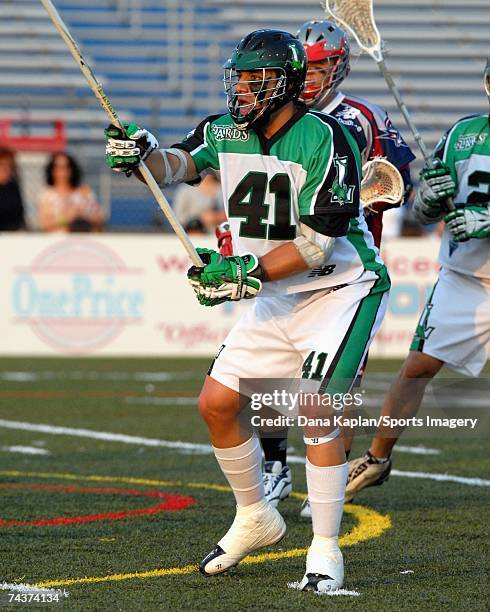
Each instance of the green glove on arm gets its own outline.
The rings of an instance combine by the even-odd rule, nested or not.
[[[444,221],[448,229],[453,235],[455,242],[463,242],[473,238],[478,239],[490,237],[490,211],[489,206],[480,206],[472,205],[452,211],[444,217]]]
[[[205,264],[203,267],[192,266],[188,271],[187,276],[200,304],[207,306],[213,306],[229,301],[254,298],[260,291],[262,287],[261,271],[257,256],[250,253],[240,256],[224,257],[214,250],[197,248],[197,251]]]
[[[114,171],[130,173],[135,168],[150,155],[151,152],[159,147],[157,139],[149,132],[145,129],[138,126],[134,123],[124,123],[125,133],[117,126],[111,124],[104,131],[106,138],[106,160],[109,167]]]

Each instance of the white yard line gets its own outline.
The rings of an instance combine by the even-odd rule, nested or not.
[[[46,433],[56,435],[64,435],[144,446],[170,448],[185,453],[191,453],[212,454],[212,449],[210,445],[178,441],[172,441],[99,431],[77,428],[64,427],[0,419],[0,428]],[[472,478],[446,474],[392,470],[391,474],[395,476],[451,482],[473,486],[485,487],[490,486],[490,480],[478,478]],[[287,458],[289,463],[305,463],[304,456],[291,455]]]
[[[440,455],[442,451],[438,449],[429,448],[421,446],[412,446],[396,445],[394,448],[395,451],[404,453],[424,455]]]
[[[42,593],[47,594],[60,595],[66,598],[69,596],[69,592],[64,589],[57,589],[42,587],[37,587],[32,585],[21,583],[14,583],[0,582],[0,590],[4,590],[13,592],[26,593]]]
[[[51,453],[45,449],[28,446],[14,445],[16,446],[0,446],[0,451],[32,455],[50,455]]]
[[[460,408],[468,408],[469,405],[472,408],[488,408],[490,404],[489,400],[479,395],[470,398],[466,397],[462,398],[455,397],[447,398],[434,398],[433,396],[429,396],[424,399],[425,404],[424,405],[429,408],[440,408],[445,403],[446,405],[450,403],[451,408],[459,407]],[[380,409],[386,396],[367,393],[362,397],[362,406],[368,408],[376,408]]]
[[[199,444],[180,441],[172,441],[100,431],[96,431],[87,429],[56,426],[0,419],[0,427],[10,429],[37,432],[56,435],[63,435],[130,444],[142,446],[161,447],[185,451],[198,452],[208,454],[212,452],[211,446],[204,444]]]
[[[423,472],[392,470],[391,475],[400,477],[425,479],[439,481],[453,482],[473,486],[485,487],[490,486],[490,480],[478,478],[463,477],[454,475]],[[288,456],[288,463],[305,464],[305,458],[300,456],[296,456]]]
[[[197,407],[197,398],[191,397],[150,397],[146,396],[142,397],[127,396],[124,401],[129,404],[151,405],[174,406],[192,406]]]
[[[88,370],[86,371],[68,371],[70,372],[48,371],[31,372],[29,371],[6,371],[0,372],[0,380],[10,382],[33,382],[41,380],[112,380],[119,381],[119,380],[151,382],[164,382],[176,380],[187,380],[197,378],[196,372],[190,371],[173,372],[167,371],[144,371],[128,372],[114,371],[104,372]]]
[[[409,478],[428,479],[443,482],[453,482],[473,486],[487,487],[490,486],[490,480],[478,478],[474,478],[462,477],[454,475],[422,472],[406,471],[392,470],[390,475]]]
[[[39,375],[35,373],[29,372],[0,372],[0,380],[4,381],[15,382],[31,382],[39,380]]]

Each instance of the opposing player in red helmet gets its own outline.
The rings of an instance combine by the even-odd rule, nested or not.
[[[409,166],[415,157],[396,128],[392,124],[385,110],[365,100],[345,94],[338,88],[350,72],[350,47],[347,33],[333,22],[327,21],[308,21],[299,28],[296,35],[305,48],[308,59],[308,69],[304,88],[300,98],[310,108],[333,116],[348,129],[359,147],[363,164],[377,156],[385,157],[398,168],[402,175],[406,187],[405,202],[412,189]],[[267,498],[276,506],[281,499],[286,498],[292,490],[291,473],[286,461],[287,445],[287,429],[276,432],[275,438],[262,436],[261,440],[265,455],[264,480]],[[376,246],[380,247],[383,213],[390,205],[376,202],[369,210],[365,210],[368,227],[373,235]],[[311,510],[306,499],[301,511],[302,517],[311,517]],[[344,444],[348,456],[352,439],[344,431]],[[229,247],[225,235],[221,241]]]
[[[348,75],[350,71],[350,45],[346,33],[332,22],[324,21],[308,21],[301,27],[296,34],[305,47],[309,63],[309,67],[302,96],[302,100],[309,106],[313,106],[318,110],[323,110],[340,84]]]

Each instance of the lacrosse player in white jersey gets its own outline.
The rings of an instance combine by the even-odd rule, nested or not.
[[[235,566],[251,552],[279,541],[287,530],[280,514],[265,498],[262,474],[262,453],[258,437],[240,415],[249,400],[240,393],[242,380],[262,378],[308,379],[321,394],[348,393],[385,311],[389,280],[359,206],[360,168],[359,150],[348,131],[330,116],[309,111],[298,99],[303,87],[308,62],[303,46],[293,35],[275,30],[257,30],[241,40],[224,69],[229,113],[207,117],[183,142],[163,151],[147,131],[130,124],[125,133],[111,125],[107,130],[107,161],[114,170],[132,171],[143,158],[161,186],[181,181],[196,181],[206,169],[220,170],[224,200],[236,255],[227,258],[209,249],[198,249],[204,266],[191,268],[187,275],[200,303],[211,307],[231,300],[252,299],[251,305],[223,342],[205,380],[199,399],[199,409],[208,427],[216,459],[234,494],[237,514],[230,529],[200,564],[201,573],[214,576]],[[306,446],[306,474],[312,512],[313,536],[300,589],[324,592],[340,588],[343,582],[343,560],[338,541],[348,467],[338,429],[333,422],[303,429]]]
[[[312,20],[304,23],[295,34],[305,48],[308,59],[308,70],[304,89],[300,99],[309,107],[331,115],[347,128],[359,147],[363,165],[378,156],[385,157],[401,172],[405,186],[405,196],[399,206],[408,199],[412,189],[410,166],[415,157],[398,130],[392,124],[385,110],[363,99],[345,94],[338,88],[350,72],[350,46],[347,33],[333,22]],[[287,463],[287,428],[275,432],[261,435],[261,443],[265,454],[264,481],[267,499],[277,506],[278,502],[288,496],[292,489],[291,471]],[[365,211],[367,224],[373,236],[376,247],[380,247],[383,224],[383,211],[396,206],[378,202]],[[344,445],[348,457],[352,440],[352,430],[345,430],[343,434]],[[226,233],[220,233],[218,240],[225,249],[230,248],[231,241]],[[308,499],[302,503],[300,514],[306,518],[311,516]]]
[[[489,358],[490,350],[490,113],[461,118],[446,132],[433,153],[434,166],[423,168],[413,210],[422,223],[429,224],[444,220],[445,225],[439,256],[441,267],[438,279],[427,302],[414,335],[409,354],[396,380],[385,399],[381,414],[395,418],[411,418],[416,414],[422,400],[427,382],[437,374],[443,365],[459,373],[472,377],[478,377]],[[350,462],[349,479],[346,498],[351,499],[365,487],[382,484],[388,479],[391,468],[391,453],[401,432],[380,429],[375,436],[369,449],[364,456]],[[484,87],[490,103],[490,66],[487,60],[484,76]],[[448,213],[444,203],[448,197],[453,197],[456,210]]]

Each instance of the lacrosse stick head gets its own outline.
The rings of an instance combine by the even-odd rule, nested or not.
[[[401,204],[403,197],[405,188],[401,174],[395,166],[382,157],[377,157],[369,161],[363,166],[363,177],[361,185],[361,199],[364,208],[370,208],[376,202],[381,202],[394,205]]]
[[[335,21],[349,32],[355,39],[361,50],[367,52],[378,63],[383,60],[381,45],[382,43],[380,35],[374,19],[373,6],[373,0],[324,0],[324,6],[326,13],[332,17]]]
[[[304,88],[300,98],[308,106],[322,107],[322,103],[334,93],[340,84],[349,73],[350,69],[350,46],[346,32],[333,22],[325,20],[312,20],[303,24],[298,30],[296,36],[305,48],[308,59],[308,69]]]

